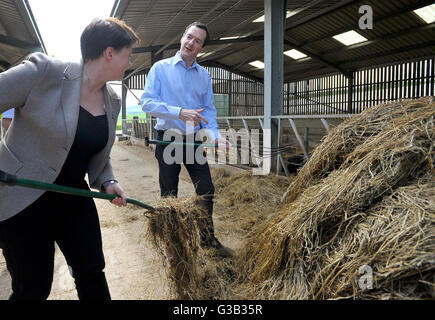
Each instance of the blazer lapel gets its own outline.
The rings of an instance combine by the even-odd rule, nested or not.
[[[70,147],[74,140],[78,121],[79,111],[80,95],[81,91],[82,77],[83,63],[82,62],[78,63],[69,63],[67,67],[64,72],[64,77],[62,85],[62,99],[61,97],[63,111],[65,120],[66,134],[66,146]]]

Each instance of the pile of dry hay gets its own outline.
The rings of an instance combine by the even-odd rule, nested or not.
[[[315,150],[311,158],[300,171],[284,196],[286,207],[276,218],[261,225],[254,231],[243,255],[245,262],[242,272],[241,293],[248,298],[281,299],[330,299],[347,297],[358,298],[428,298],[434,296],[435,230],[435,186],[434,171],[435,105],[431,98],[416,101],[398,102],[369,109],[336,127]],[[362,290],[358,280],[363,276],[358,270],[366,265],[373,271],[373,290]]]
[[[237,174],[233,174],[221,168],[212,170],[212,177],[214,184],[216,197],[215,206],[215,210],[221,222],[222,227],[226,230],[230,230],[234,233],[241,235],[246,235],[246,233],[251,231],[253,226],[259,222],[269,218],[282,208],[281,197],[287,188],[293,177],[288,178],[280,177],[275,175],[263,176],[253,176],[251,171],[247,171]],[[237,225],[237,229],[233,228]]]
[[[178,221],[186,221],[182,226],[166,217],[159,229],[169,224],[176,227],[156,236],[163,239],[168,231],[176,234],[171,241],[183,242],[183,250],[193,254],[183,256],[184,261],[182,275],[188,274],[187,281],[181,281],[180,273],[174,278],[179,298],[206,299],[283,299],[392,298],[434,298],[435,230],[435,186],[434,171],[435,105],[430,98],[414,101],[398,102],[369,109],[337,126],[325,138],[291,184],[283,197],[285,205],[280,214],[255,225],[238,256],[224,264],[216,260],[211,271],[203,272],[212,260],[206,255],[198,255],[197,228],[193,228],[197,219],[191,213],[171,215]],[[365,289],[360,285],[362,277],[374,287]],[[372,272],[372,278],[366,278],[371,274],[360,274],[361,267]]]
[[[202,199],[198,197],[183,199],[166,198],[156,205],[159,209],[156,215],[152,215],[149,226],[149,234],[153,243],[160,253],[167,268],[167,274],[171,282],[172,295],[178,299],[233,299],[232,284],[236,278],[236,259],[223,259],[215,256],[213,250],[205,250],[200,248],[198,235],[202,225],[206,220],[206,214],[198,202]],[[253,176],[251,172],[244,172],[240,174],[232,174],[223,169],[216,169],[211,172],[216,191],[214,216],[220,220],[219,229],[231,232],[233,237],[242,238],[251,230],[252,226],[272,215],[282,206],[281,199],[282,194],[287,188],[289,180],[274,176]]]

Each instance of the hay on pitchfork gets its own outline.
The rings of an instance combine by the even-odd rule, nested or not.
[[[430,97],[416,101],[397,102],[372,108],[343,123],[333,130],[315,150],[311,158],[300,171],[283,198],[286,206],[279,215],[256,228],[242,255],[243,264],[240,274],[239,294],[247,298],[274,299],[333,299],[347,297],[427,298],[433,295],[435,262],[434,255],[434,171],[435,105]],[[355,285],[359,268],[366,265],[372,268],[376,282],[372,291],[365,292]],[[412,290],[403,290],[403,283],[409,288],[414,286]]]
[[[199,245],[198,235],[207,214],[198,203],[202,200],[198,197],[185,199],[165,198],[157,205],[159,208],[157,214],[151,217],[149,229],[152,241],[165,262],[173,294],[178,299],[233,299],[232,285],[236,277],[236,257],[223,259],[215,256],[212,250],[204,250]],[[237,237],[251,230],[252,226],[272,215],[281,205],[280,199],[288,184],[288,180],[273,176],[253,176],[251,171],[233,175],[223,169],[216,169],[211,171],[216,191],[215,196],[215,215],[221,219],[221,227],[227,230],[232,230]]]
[[[149,224],[149,234],[154,245],[158,250],[165,264],[173,296],[178,299],[213,299],[217,296],[226,296],[226,286],[233,274],[233,268],[231,260],[216,257],[213,249],[204,249],[200,247],[199,231],[206,232],[208,214],[201,204],[202,199],[198,197],[184,199],[170,198],[162,199],[155,213],[151,216]]]
[[[152,242],[158,250],[162,257],[167,259],[168,267],[168,276],[171,282],[173,293],[178,299],[193,299],[198,296],[197,269],[197,260],[199,244],[199,231],[205,222],[203,218],[205,215],[204,209],[199,205],[197,199],[187,199],[163,198],[159,204],[155,213],[151,217],[149,224],[148,233],[151,237]]]

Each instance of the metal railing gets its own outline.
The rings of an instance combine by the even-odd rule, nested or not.
[[[296,120],[304,120],[319,121],[319,126],[323,126],[327,133],[330,129],[330,125],[328,121],[333,119],[338,120],[343,120],[354,116],[354,114],[332,114],[328,115],[320,114],[318,115],[284,115],[272,116],[271,118],[277,120],[278,126],[278,135],[277,148],[280,149],[282,142],[282,132],[285,122],[288,122],[288,126],[290,127],[303,154],[305,159],[308,160],[309,154],[307,143],[308,136],[302,137],[297,127]],[[255,148],[259,146],[259,142],[253,143],[250,135],[251,129],[259,129],[264,130],[264,116],[231,116],[227,117],[216,117],[221,129],[234,129],[234,127],[240,127],[246,129],[234,135],[232,130],[228,136],[231,143],[235,145],[239,144],[236,137],[244,134],[248,135],[248,140],[250,143],[250,148]],[[157,121],[153,116],[146,119],[132,119],[122,121],[122,134],[139,139],[156,139],[154,127]],[[290,175],[285,161],[281,151],[277,153],[277,173],[284,172],[286,176]],[[260,150],[252,150],[256,154],[260,155]],[[258,120],[258,125],[254,124],[252,120]],[[240,161],[240,151],[238,155]],[[255,165],[259,165],[257,162]]]
[[[147,119],[127,119],[129,120],[123,119],[122,122],[122,134],[139,139],[146,139],[144,138],[154,139],[155,137],[154,127],[156,123],[157,119],[148,117]]]
[[[330,129],[330,126],[327,120],[334,119],[343,120],[354,116],[354,114],[334,114],[326,115],[320,114],[322,115],[280,115],[270,117],[273,119],[277,119],[278,123],[278,139],[276,148],[278,149],[281,147],[282,133],[283,121],[288,121],[290,126],[303,153],[306,160],[309,160],[309,152],[306,141],[307,137],[304,140],[299,133],[295,120],[318,120],[328,133]],[[228,117],[217,117],[217,121],[225,121],[228,128],[230,129],[234,126],[234,122],[241,121],[246,133],[249,135],[251,131],[247,120],[258,120],[259,126],[264,131],[264,116],[230,116]],[[287,177],[290,175],[281,151],[277,153],[277,175],[283,170]],[[229,134],[230,143],[237,144],[237,136]],[[251,148],[254,145],[248,135],[248,140],[251,142]],[[253,150],[258,154],[259,154],[259,150]]]

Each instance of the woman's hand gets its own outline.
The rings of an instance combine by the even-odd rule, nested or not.
[[[111,203],[116,205],[119,206],[126,206],[127,204],[126,200],[126,196],[121,186],[117,182],[113,184],[109,185],[105,191],[108,194],[115,194],[119,196],[120,197],[114,198],[116,199],[111,200]]]

